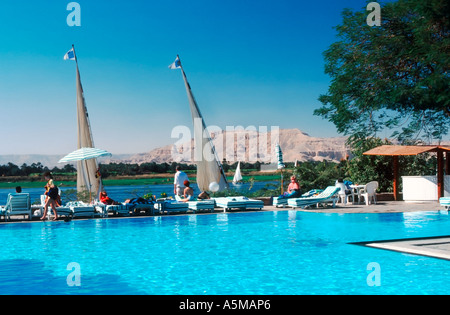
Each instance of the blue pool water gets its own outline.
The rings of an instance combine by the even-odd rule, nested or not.
[[[0,226],[0,294],[227,294],[450,294],[450,261],[405,254],[347,244],[351,242],[446,235],[450,234],[450,216],[445,212],[432,212],[385,214],[330,214],[286,211],[219,214],[60,222],[25,223]],[[367,281],[370,271],[366,268],[372,261],[380,265],[381,286],[369,286]],[[67,277],[73,270],[67,270],[68,264],[73,262],[80,265],[80,286],[68,287]]]

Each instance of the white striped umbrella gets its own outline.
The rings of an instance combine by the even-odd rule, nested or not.
[[[58,163],[63,163],[76,161],[80,161],[92,159],[107,156],[112,156],[112,154],[104,150],[93,148],[82,148],[80,149],[75,151],[69,154],[60,160]]]
[[[279,144],[277,144],[276,147],[276,152],[278,163],[278,169],[282,169],[286,167],[283,161],[283,156],[281,148]]]
[[[279,144],[277,143],[275,147],[275,149],[277,157],[277,161],[278,169],[281,170],[281,193],[282,195],[284,190],[283,185],[283,173],[282,169],[286,167],[283,161],[283,156],[281,148]]]

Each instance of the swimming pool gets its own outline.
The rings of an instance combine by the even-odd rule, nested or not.
[[[261,294],[265,295],[292,294],[450,294],[450,261],[418,256],[347,244],[351,242],[445,235],[449,235],[450,217],[446,212],[435,212],[376,214],[332,214],[289,211],[260,212],[140,218],[11,224],[0,226],[0,237],[2,244],[0,251],[0,294],[147,294],[228,295]],[[367,268],[370,263],[376,263],[381,268],[378,276],[381,280],[380,286],[369,286],[367,279],[370,273]],[[69,286],[68,276],[79,271],[79,286]],[[75,263],[80,269],[66,269],[70,263]]]

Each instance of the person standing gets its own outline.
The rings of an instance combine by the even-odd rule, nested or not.
[[[181,172],[181,167],[178,165],[176,168],[176,173],[174,179],[174,195],[182,196],[184,193],[185,186],[184,183],[185,181],[189,181],[189,179],[186,173],[182,171]]]
[[[56,208],[58,205],[57,201],[59,196],[58,192],[58,188],[56,186],[53,181],[53,178],[50,172],[45,172],[47,173],[44,173],[45,180],[47,180],[47,183],[45,187],[46,189],[45,195],[47,196],[45,203],[44,209],[44,213],[40,220],[45,220],[47,215],[49,205],[52,209],[54,214],[54,218],[53,221],[54,221],[58,220],[58,216]]]

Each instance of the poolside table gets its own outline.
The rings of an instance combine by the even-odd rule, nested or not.
[[[366,187],[366,185],[350,185],[350,189],[351,187],[354,191],[354,195],[355,193],[358,197],[358,203],[361,199],[361,191],[365,189]],[[353,202],[354,203],[355,203],[354,199]]]

